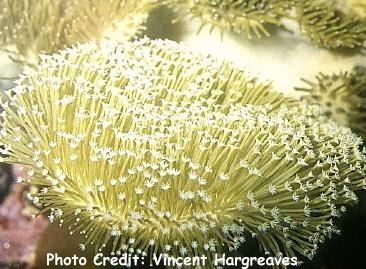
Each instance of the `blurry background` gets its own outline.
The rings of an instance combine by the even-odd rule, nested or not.
[[[289,21],[285,24],[292,32],[273,29],[271,37],[254,38],[248,41],[245,34],[240,35],[227,32],[224,33],[222,39],[220,30],[216,29],[211,33],[209,25],[205,27],[198,34],[200,23],[198,20],[188,20],[183,19],[174,24],[170,22],[175,18],[174,13],[166,8],[162,7],[153,11],[148,21],[148,27],[146,35],[153,38],[165,38],[186,43],[193,50],[207,54],[208,53],[220,58],[232,61],[236,66],[245,68],[252,71],[253,75],[257,75],[264,80],[272,80],[274,85],[277,89],[294,95],[293,87],[301,85],[301,78],[313,79],[318,72],[330,73],[352,69],[355,64],[366,64],[366,56],[350,51],[345,50],[336,52],[325,49],[318,48],[312,43],[299,35],[299,30],[296,24]]]

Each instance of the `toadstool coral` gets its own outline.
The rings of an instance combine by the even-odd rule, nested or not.
[[[340,72],[332,75],[328,75],[321,73],[317,76],[316,81],[310,81],[304,80],[308,85],[307,89],[303,87],[296,89],[310,93],[304,97],[324,108],[327,115],[339,123],[352,129],[360,135],[366,138],[366,68],[361,66],[356,66],[351,72]]]
[[[52,1],[46,0],[5,0],[0,2],[0,47],[5,48],[11,46],[15,47],[17,53],[24,57],[26,62],[31,63],[39,62],[37,58],[40,52],[51,53],[72,44],[105,38],[112,38],[118,40],[128,40],[134,37],[144,29],[143,24],[154,5],[155,0],[108,0],[104,1],[94,0],[56,0]]]
[[[348,129],[337,124],[324,116],[318,106],[310,106],[305,103],[298,106],[284,105],[292,102],[244,72],[214,58],[189,52],[183,46],[167,41],[143,39],[137,41],[119,44],[110,42],[90,43],[63,50],[58,54],[42,57],[42,61],[36,70],[29,71],[18,80],[17,86],[9,92],[10,102],[5,102],[0,137],[4,162],[25,164],[32,179],[17,178],[19,182],[40,185],[40,192],[33,196],[34,202],[43,204],[45,211],[49,212],[49,219],[69,226],[70,234],[80,233],[86,237],[80,244],[81,249],[94,244],[97,251],[109,246],[112,253],[129,251],[141,253],[166,253],[170,255],[211,255],[238,248],[245,243],[245,234],[252,234],[269,254],[304,255],[312,258],[321,242],[337,230],[332,220],[357,198],[353,192],[365,186],[365,157],[359,150],[361,140]]]

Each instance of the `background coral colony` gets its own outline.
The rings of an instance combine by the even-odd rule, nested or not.
[[[255,268],[262,267],[285,268],[366,268],[363,257],[366,213],[366,150],[364,144],[366,129],[366,0],[161,0],[0,0],[0,75],[1,79],[0,144],[1,171],[0,176],[0,268],[58,268],[62,267],[109,268],[131,266],[135,268]]]

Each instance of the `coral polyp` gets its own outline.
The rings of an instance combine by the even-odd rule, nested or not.
[[[365,157],[359,150],[362,141],[347,128],[340,126],[323,115],[318,107],[303,103],[298,106],[286,106],[287,99],[241,70],[211,57],[192,53],[182,46],[168,41],[143,39],[120,44],[108,42],[83,44],[43,58],[37,69],[25,73],[9,93],[10,102],[3,102],[2,125],[0,136],[4,161],[23,165],[31,179],[18,178],[19,182],[40,186],[40,192],[33,196],[34,202],[43,204],[50,220],[68,226],[71,234],[80,233],[86,237],[80,244],[81,250],[93,244],[97,251],[109,246],[111,252],[166,253],[170,255],[211,255],[237,249],[245,243],[245,234],[254,235],[264,250],[271,254],[293,256],[297,254],[313,257],[320,243],[337,230],[332,220],[357,199],[353,191],[361,189],[365,186]]]
[[[304,80],[308,86],[297,89],[309,93],[304,97],[311,102],[318,104],[324,109],[326,114],[336,121],[343,125],[353,129],[357,133],[365,138],[366,136],[366,68],[362,66],[357,66],[352,69],[354,70],[330,74],[319,73],[315,81]]]
[[[322,0],[306,0],[297,2],[297,14],[296,16],[303,34],[307,37],[314,43],[319,46],[331,49],[346,48],[354,49],[355,48],[361,48],[365,46],[366,36],[366,20],[364,14],[365,11],[363,1],[357,1],[335,0],[330,1]]]
[[[178,13],[182,13],[197,18],[201,21],[202,27],[206,25],[213,28],[217,28],[222,31],[226,30],[245,34],[250,38],[254,36],[256,37],[269,36],[268,25],[282,26],[281,18],[288,15],[288,10],[293,6],[294,0],[243,0],[235,1],[217,0],[213,1],[209,0],[188,1],[184,0],[164,0],[165,4],[175,9]]]
[[[37,58],[39,53],[51,53],[72,44],[105,38],[111,38],[116,40],[125,41],[131,39],[141,32],[144,28],[143,24],[147,18],[149,12],[154,6],[154,0],[144,0],[140,1],[130,0],[110,0],[104,1],[90,0],[86,1],[80,0],[6,0],[0,2],[0,47],[8,49],[9,47],[25,59],[21,59],[26,62],[35,63],[39,60]]]

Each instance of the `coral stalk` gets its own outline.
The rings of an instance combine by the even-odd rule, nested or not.
[[[116,254],[127,251],[142,253],[166,253],[170,255],[205,255],[211,258],[213,254],[237,249],[244,244],[246,232],[255,236],[264,250],[271,254],[293,256],[297,254],[313,257],[320,243],[337,230],[332,221],[349,205],[358,199],[353,191],[365,187],[365,157],[360,151],[361,140],[348,129],[337,124],[324,116],[318,106],[302,104],[297,107],[283,105],[287,99],[242,71],[211,57],[192,53],[174,42],[143,39],[138,41],[116,44],[111,42],[91,43],[74,47],[50,56],[44,56],[38,68],[23,75],[14,89],[9,92],[10,102],[3,104],[1,140],[4,162],[24,164],[31,179],[18,178],[19,182],[40,185],[40,193],[33,195],[33,201],[44,205],[44,211],[49,212],[49,219],[69,226],[70,234],[79,233],[86,237],[79,248],[94,245],[97,251],[108,247]]]

